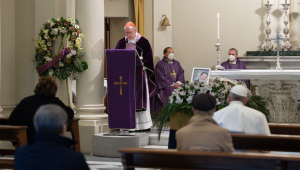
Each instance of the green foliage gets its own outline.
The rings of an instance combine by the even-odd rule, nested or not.
[[[203,83],[198,83],[194,82],[190,83],[187,81],[183,84],[177,89],[176,88],[169,98],[169,102],[163,107],[161,109],[155,121],[154,126],[158,126],[159,138],[160,139],[161,130],[166,123],[170,121],[170,116],[178,113],[182,114],[186,114],[187,116],[192,117],[193,113],[191,104],[190,104],[193,96],[200,93],[209,93],[216,98],[217,102],[217,109],[219,110],[229,105],[229,103],[227,99],[229,94],[230,94],[230,90],[233,86],[238,84],[246,86],[243,82],[237,82],[237,81],[224,78],[214,78],[208,85]],[[249,96],[250,94],[249,100],[247,104],[248,107],[258,110],[265,114],[269,122],[268,116],[269,116],[268,104],[263,97],[256,95],[251,95],[249,90]]]
[[[42,65],[49,64],[46,70],[39,75],[42,76],[54,76],[61,80],[65,80],[69,77],[74,78],[78,77],[78,74],[88,69],[88,63],[86,62],[85,53],[81,46],[84,35],[82,34],[77,20],[73,20],[70,18],[65,18],[61,17],[57,19],[52,18],[46,21],[43,26],[38,35],[37,43],[35,46],[35,62],[37,71]],[[55,54],[53,46],[56,39],[60,40],[59,48],[56,54]],[[72,51],[71,52],[63,55],[62,51],[67,49]],[[64,48],[63,38],[67,40],[67,48]],[[57,60],[57,57],[61,57],[55,63],[48,64],[52,61],[56,59]]]

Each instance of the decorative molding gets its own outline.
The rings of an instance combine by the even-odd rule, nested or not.
[[[298,101],[300,98],[300,84],[296,82],[278,81],[279,80],[273,81],[271,80],[262,82],[259,80],[251,80],[252,84],[256,84],[255,89],[256,87],[256,94],[260,95],[265,98],[267,99],[269,105],[270,115],[269,120],[273,123],[299,123],[299,116]]]

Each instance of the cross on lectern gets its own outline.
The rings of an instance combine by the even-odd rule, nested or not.
[[[122,76],[119,76],[120,81],[118,82],[114,82],[114,85],[120,85],[120,95],[122,95],[122,85],[127,85],[127,82],[122,82]]]
[[[174,70],[173,71],[170,75],[175,77],[173,78],[176,78],[176,74]]]
[[[282,69],[279,62],[279,41],[281,40],[285,40],[285,38],[280,38],[279,33],[278,31],[276,37],[277,38],[270,38],[270,40],[277,40],[275,41],[277,44],[277,61],[276,70],[282,70]]]

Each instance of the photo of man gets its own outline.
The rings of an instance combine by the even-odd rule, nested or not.
[[[191,81],[194,82],[200,83],[202,82],[206,84],[208,84],[209,80],[210,68],[193,68],[192,78]]]

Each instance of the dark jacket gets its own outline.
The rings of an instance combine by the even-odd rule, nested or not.
[[[15,157],[15,165],[17,170],[90,170],[85,160],[84,155],[71,149],[70,150],[70,146],[76,142],[68,138],[55,135],[40,133],[36,133],[36,142],[32,145],[28,145],[22,146],[16,150]]]
[[[27,132],[27,140],[28,144],[33,144],[34,140],[34,136],[35,130],[33,123],[33,118],[37,109],[41,106],[47,104],[56,104],[62,107],[66,112],[68,116],[68,119],[72,119],[74,116],[74,111],[69,107],[64,104],[59,98],[55,97],[39,95],[34,95],[27,97],[22,100],[21,101],[12,112],[8,120],[9,125],[24,125],[28,127]]]

